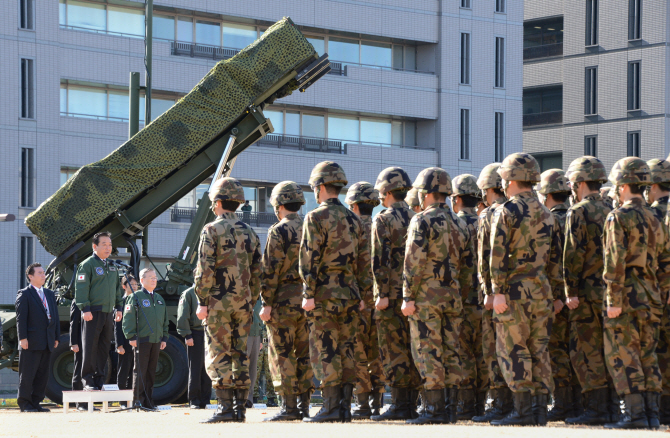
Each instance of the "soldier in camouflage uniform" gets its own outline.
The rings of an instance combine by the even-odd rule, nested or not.
[[[269,356],[269,347],[261,348],[256,364],[256,370],[257,376],[255,388],[253,390],[253,397],[260,402],[266,401],[266,407],[277,407],[277,397],[273,382],[273,364]],[[267,325],[261,323],[261,345],[269,346],[269,338]],[[270,419],[266,419],[265,421],[270,421]]]
[[[297,213],[305,202],[302,188],[293,181],[284,181],[276,185],[271,193],[270,202],[279,221],[268,229],[267,241],[262,261],[261,294],[263,305],[260,317],[265,322],[268,329],[268,352],[273,384],[282,399],[282,409],[278,414],[264,421],[300,420],[305,416],[309,416],[309,406],[313,385],[312,381],[313,373],[310,363],[309,352],[309,337],[305,313],[301,306],[302,302],[302,285],[298,270],[299,253],[303,222]]]
[[[618,161],[612,168],[609,179],[615,187],[623,204],[607,216],[604,238],[604,278],[606,285],[606,303],[607,315],[604,320],[604,345],[606,362],[618,393],[624,400],[625,408],[623,417],[620,422],[605,424],[606,428],[622,429],[659,428],[659,400],[662,389],[661,377],[655,352],[659,337],[659,324],[665,303],[662,299],[670,288],[670,243],[666,230],[656,212],[646,205],[642,195],[644,186],[651,183],[649,166],[639,158],[628,157]]]
[[[477,240],[478,270],[478,278],[480,287],[479,296],[479,304],[484,306],[482,318],[482,352],[485,364],[484,370],[488,373],[489,393],[493,401],[489,409],[485,411],[484,415],[479,415],[472,418],[473,422],[489,422],[502,419],[512,411],[512,395],[503,376],[497,359],[495,325],[493,321],[493,296],[491,292],[491,284],[489,264],[491,247],[490,242],[491,223],[495,209],[504,203],[506,199],[501,188],[501,178],[497,171],[501,163],[493,163],[484,167],[477,181],[477,186],[482,192],[482,199],[487,206],[479,215]]]
[[[403,273],[403,300],[402,311],[410,320],[411,339],[416,362],[423,381],[426,399],[424,412],[416,419],[406,420],[408,424],[453,423],[457,421],[458,388],[461,380],[461,363],[459,357],[459,338],[463,315],[460,289],[472,281],[474,266],[467,265],[475,250],[473,239],[465,223],[446,204],[446,197],[452,193],[451,179],[445,170],[433,167],[423,170],[417,177],[413,185],[418,190],[423,210],[412,218],[408,230]]]
[[[405,171],[398,167],[390,167],[382,171],[377,178],[375,186],[382,198],[385,209],[374,218],[372,230],[372,266],[374,277],[375,318],[378,330],[381,359],[386,380],[391,389],[392,404],[384,414],[371,417],[372,421],[405,420],[415,417],[416,400],[421,383],[421,379],[412,358],[409,323],[406,316],[402,315],[402,277],[407,229],[414,214],[404,201],[411,184],[409,177]]]
[[[462,174],[453,179],[452,210],[465,222],[472,237],[474,250],[466,262],[473,272],[472,278],[465,284],[461,284],[461,295],[463,306],[463,321],[460,337],[460,357],[464,373],[459,390],[459,420],[470,420],[475,416],[483,415],[486,402],[486,394],[490,385],[487,367],[482,348],[482,322],[483,308],[479,302],[479,282],[476,266],[478,259],[476,252],[478,217],[476,209],[481,200],[481,192],[477,185],[477,179],[472,174]]]
[[[602,182],[606,181],[606,170],[601,161],[595,157],[585,156],[572,161],[566,174],[569,181],[575,202],[566,215],[565,239],[563,258],[566,304],[569,309],[570,355],[572,366],[581,386],[584,400],[584,413],[565,419],[567,424],[579,424],[592,425],[603,424],[610,420],[610,415],[615,414],[617,399],[612,403],[611,392],[608,388],[608,376],[603,357],[602,301],[604,294],[604,283],[602,278],[603,260],[602,236],[605,219],[612,208],[602,199],[599,190]]]
[[[530,154],[516,153],[505,158],[498,171],[502,179],[502,184],[509,200],[495,210],[492,224],[490,266],[497,339],[497,354],[505,379],[514,395],[514,410],[505,419],[492,421],[491,425],[544,425],[547,420],[548,394],[553,391],[548,344],[553,316],[553,301],[562,294],[561,251],[558,227],[551,212],[532,195],[532,184],[540,180],[539,164]]]
[[[319,381],[323,397],[323,407],[316,416],[302,419],[306,422],[351,422],[351,400],[356,379],[356,365],[354,359],[354,352],[359,322],[359,309],[362,291],[369,280],[370,257],[361,220],[338,200],[339,191],[348,183],[344,171],[337,163],[325,161],[315,165],[308,182],[314,191],[319,207],[307,214],[305,218],[299,256],[299,272],[304,284],[302,308],[306,310],[311,321],[310,346],[317,350],[317,354],[309,354],[319,362],[313,367]]]
[[[201,422],[209,423],[236,421],[244,423],[250,382],[246,349],[246,340],[251,327],[252,311],[260,292],[261,257],[259,240],[255,232],[247,225],[237,219],[235,211],[244,200],[243,188],[236,179],[225,177],[213,183],[209,195],[217,219],[203,228],[194,275],[195,289],[199,304],[196,313],[199,319],[205,320],[206,354],[206,369],[215,389],[218,403],[216,411],[212,417]]]
[[[420,206],[420,202],[418,196],[418,190],[411,188],[407,193],[405,200],[408,206],[414,213],[418,213],[422,211]]]

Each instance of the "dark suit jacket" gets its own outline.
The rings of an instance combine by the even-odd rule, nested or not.
[[[51,320],[48,319],[46,311],[37,291],[31,286],[19,291],[15,302],[18,336],[19,340],[24,339],[28,340],[29,350],[43,350],[47,349],[53,351],[55,342],[60,336],[60,323],[54,293],[46,288],[43,289],[47,302],[51,316]]]
[[[69,331],[70,337],[70,347],[77,345],[81,349],[81,320],[82,318],[81,311],[76,304],[75,300],[72,300],[70,311],[70,327]]]
[[[123,346],[126,352],[131,351],[129,342],[125,336],[123,332],[122,321],[114,322],[114,337],[116,348]]]

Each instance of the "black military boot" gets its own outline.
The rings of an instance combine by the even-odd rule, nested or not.
[[[458,389],[458,410],[457,419],[460,421],[468,421],[472,419],[476,414],[475,409],[476,401],[476,397],[474,389]]]
[[[535,421],[532,410],[532,397],[530,392],[519,392],[513,393],[514,405],[514,410],[501,420],[495,420],[491,422],[491,425],[498,426],[518,426],[535,425]]]
[[[572,387],[556,387],[553,395],[554,401],[552,409],[547,413],[547,421],[551,422],[558,421],[564,421],[569,417],[571,417],[573,412]]]
[[[654,429],[658,429],[660,426],[659,415],[660,405],[659,407],[660,397],[660,393],[647,391],[643,393],[645,402],[645,407],[647,419],[649,424],[649,428]]]
[[[340,386],[340,408],[341,418],[342,422],[348,423],[352,421],[352,415],[351,408],[354,384],[344,384]]]
[[[609,410],[610,403],[609,390],[608,388],[599,388],[583,393],[584,411],[579,417],[569,418],[565,420],[565,424],[576,425],[602,425],[608,423],[610,417]]]
[[[310,409],[311,397],[313,390],[309,390],[302,393],[298,396],[298,402],[297,406],[300,412],[302,418],[309,418],[310,414],[309,409]]]
[[[473,422],[489,423],[495,420],[500,420],[506,417],[513,409],[512,391],[506,387],[502,388],[490,389],[491,396],[493,400],[491,407],[487,410],[483,416],[477,416],[472,418]]]
[[[659,422],[663,425],[670,425],[670,396],[664,395],[660,399]]]
[[[581,416],[583,414],[584,410],[583,402],[582,389],[581,385],[577,384],[572,386],[572,414],[567,417],[572,418]]]
[[[616,391],[613,386],[609,386],[609,398],[608,407],[610,419],[610,422],[615,423],[621,420],[623,416],[621,406],[621,399]]]
[[[391,387],[392,403],[386,411],[380,415],[374,415],[370,417],[370,420],[375,421],[408,420],[413,418],[412,413],[413,409],[410,408],[409,391],[407,388],[395,388]]]
[[[372,411],[370,405],[370,393],[366,392],[356,394],[357,401],[357,405],[352,412],[352,418],[355,420],[364,420],[369,419],[372,415]]]
[[[479,390],[481,391],[476,391],[475,398],[476,396],[475,405],[475,412],[474,416],[481,416],[485,414],[485,410],[487,401],[487,391],[483,391]]]
[[[426,401],[425,402],[426,406],[424,411],[420,417],[406,420],[406,424],[450,424],[445,404],[444,390],[440,389],[438,390],[425,390],[424,393]]]
[[[280,412],[272,417],[264,419],[265,422],[290,421],[301,420],[302,416],[300,411],[297,406],[297,394],[283,394],[282,397],[282,404]]]
[[[624,403],[625,407],[623,417],[621,420],[615,423],[608,423],[604,425],[605,428],[612,429],[644,429],[649,427],[645,408],[645,404],[643,395],[639,393],[634,394],[627,394],[624,398]]]
[[[323,423],[340,422],[341,420],[340,401],[341,403],[340,386],[338,385],[336,386],[332,386],[321,388],[321,390],[323,401],[323,406],[314,417],[304,417],[302,421],[306,422]]]
[[[249,393],[249,389],[235,389],[235,395],[234,410],[236,414],[238,422],[246,422],[246,402],[248,398]]]
[[[381,414],[381,409],[383,406],[383,397],[384,393],[377,390],[377,392],[371,393],[370,396],[371,416],[377,416]]]
[[[548,419],[548,405],[549,399],[548,394],[543,393],[539,393],[532,397],[532,411],[535,422],[536,425],[543,426],[547,425]]]
[[[213,416],[209,418],[200,421],[200,423],[232,422],[237,421],[237,415],[233,407],[233,388],[227,388],[225,389],[216,389],[217,404],[217,408]]]
[[[458,412],[459,396],[457,388],[449,388],[445,390],[445,395],[446,417],[450,423],[456,423],[458,420]]]
[[[409,406],[411,413],[412,418],[419,418],[419,412],[418,412],[421,407],[422,401],[421,403],[420,397],[421,391],[419,390],[413,389],[409,391]]]

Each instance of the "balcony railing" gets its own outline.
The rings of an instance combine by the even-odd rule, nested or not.
[[[298,150],[303,150],[317,152],[322,152],[340,154],[347,154],[346,145],[341,141],[318,138],[279,134],[268,134],[256,143],[258,146],[265,146]]]
[[[523,50],[523,59],[526,60],[549,57],[559,56],[563,55],[563,43],[541,45],[540,46],[525,48]]]
[[[229,48],[210,45],[198,44],[175,41],[171,41],[171,51],[172,55],[205,58],[216,60],[223,60],[231,58],[241,51],[239,49]]]
[[[555,111],[553,112],[535,113],[523,115],[523,127],[530,126],[544,125],[555,124],[562,124],[562,111]]]
[[[196,208],[179,208],[173,207],[171,210],[171,222],[176,223],[192,223],[196,213]]]

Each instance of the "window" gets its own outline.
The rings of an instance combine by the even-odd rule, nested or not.
[[[256,41],[258,34],[255,26],[240,25],[228,23],[223,23],[223,46],[228,48],[241,49]]]
[[[412,46],[393,45],[393,68],[399,70],[409,70],[413,71],[416,70],[416,47]]]
[[[26,270],[30,264],[34,263],[34,255],[35,251],[34,238],[31,236],[20,236],[20,270],[19,274],[20,282],[20,287],[23,288],[27,287],[28,281],[25,274]]]
[[[134,36],[143,37],[145,33],[145,19],[143,10],[108,6],[107,9],[107,31],[114,33],[124,34],[127,36]]]
[[[34,30],[34,0],[20,0],[19,3],[20,12],[19,23],[19,28],[26,30]]]
[[[505,43],[504,38],[500,37],[496,37],[495,70],[495,88],[504,88],[505,84]]]
[[[470,109],[460,109],[460,160],[470,160]]]
[[[200,44],[217,46],[221,46],[221,32],[220,23],[197,20],[195,26],[196,44]]]
[[[390,44],[371,42],[363,41],[361,44],[361,64],[385,67],[392,67],[392,45]]]
[[[460,84],[470,84],[470,33],[461,33],[461,75]]]
[[[89,3],[69,0],[66,3],[66,15],[65,13],[66,22],[59,24],[82,29],[101,30],[106,30],[106,10],[104,4]]]
[[[61,167],[60,174],[60,185],[63,186],[69,179],[73,177],[75,173],[80,169],[72,167],[67,167],[63,166],[65,167]]]
[[[586,37],[585,46],[593,46],[598,45],[598,0],[586,0]]]
[[[336,62],[342,62],[343,66],[349,63],[357,64],[360,62],[359,49],[359,40],[354,40],[339,38],[329,38],[328,47],[329,59],[330,59]]]
[[[640,101],[640,61],[634,61],[628,63],[628,110],[630,111],[641,110]]]
[[[178,17],[177,24],[177,40],[188,43],[193,43],[193,31],[194,33],[193,24],[193,20],[190,18]]]
[[[171,16],[153,15],[153,25],[152,30],[153,34],[153,38],[158,39],[171,40],[175,40],[175,30],[174,17]]]
[[[539,165],[542,172],[549,169],[555,169],[553,168],[561,169],[563,168],[562,163],[562,152],[555,151],[557,152],[537,153],[531,155],[537,160]]]
[[[495,112],[495,116],[494,153],[494,162],[501,162],[504,158],[504,136],[505,132],[504,119],[504,113],[500,112]]]
[[[392,123],[389,121],[369,119],[361,119],[360,123],[361,127],[361,142],[365,144],[366,143],[383,146],[388,146],[392,144]]]
[[[589,67],[585,69],[585,115],[593,115],[597,114],[597,67]]]
[[[523,59],[530,59],[554,56],[559,56],[563,54],[563,17],[549,19],[524,22],[524,48]]]
[[[328,116],[328,127],[329,137],[341,140],[356,142],[360,142],[360,123],[358,118],[341,116]]]
[[[550,86],[546,87],[540,87],[523,90],[523,126],[562,123],[562,86]]]
[[[641,158],[640,139],[640,131],[634,131],[632,132],[628,132],[627,151],[627,156],[631,156]]]
[[[308,137],[325,138],[325,119],[324,115],[303,114],[302,119],[302,136]]]
[[[31,119],[35,119],[35,88],[34,65],[34,60],[30,59],[21,59],[21,118]]]
[[[495,12],[500,13],[505,13],[506,11],[506,0],[496,0],[496,7]]]
[[[470,9],[471,7],[471,0],[460,0],[460,7],[463,8]]]
[[[597,156],[597,135],[594,135],[590,136],[586,136],[584,139],[584,154],[588,156],[598,157]]]
[[[312,45],[318,54],[321,55],[325,53],[325,39],[322,37],[306,37],[307,39]]]
[[[628,40],[637,40],[641,39],[641,12],[642,0],[629,0],[629,15]]]
[[[21,190],[20,197],[20,207],[26,207],[31,208],[35,207],[35,156],[33,148],[21,148],[20,186]]]

